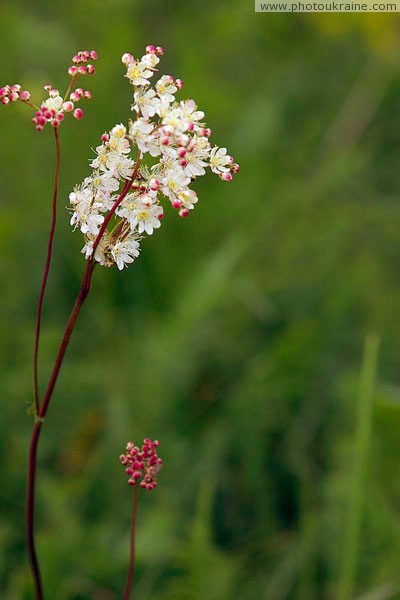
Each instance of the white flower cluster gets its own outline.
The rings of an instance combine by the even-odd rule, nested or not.
[[[132,262],[139,254],[139,241],[142,234],[152,235],[153,231],[159,228],[164,212],[160,200],[161,195],[167,198],[182,218],[187,216],[198,200],[196,192],[188,187],[195,178],[205,174],[208,167],[224,181],[229,181],[239,168],[225,148],[212,147],[209,141],[211,131],[203,124],[204,113],[198,110],[194,100],[175,102],[175,94],[182,86],[182,81],[169,75],[162,75],[151,88],[150,80],[154,75],[163,51],[161,47],[147,46],[145,55],[139,60],[135,60],[131,54],[124,54],[121,58],[127,69],[126,76],[134,87],[134,101],[132,108],[136,115],[127,128],[121,123],[102,136],[102,144],[96,148],[96,158],[90,162],[93,172],[69,196],[73,211],[71,223],[74,227],[79,227],[85,238],[85,245],[82,251],[88,259],[94,260],[105,266],[117,265],[119,269]],[[147,166],[144,162],[145,155],[152,157]],[[133,150],[135,158],[130,157]]]

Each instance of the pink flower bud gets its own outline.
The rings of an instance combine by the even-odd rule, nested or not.
[[[240,165],[236,163],[234,163],[231,167],[232,172],[236,174],[237,173],[240,171]]]
[[[88,73],[88,67],[84,65],[80,65],[78,68],[78,72],[80,75],[84,75],[84,74]]]
[[[161,183],[158,179],[154,178],[153,178],[149,180],[149,188],[154,191],[157,191],[160,187]]]
[[[28,101],[30,99],[31,95],[29,91],[25,90],[22,90],[20,94],[20,99],[23,101]]]
[[[189,210],[186,208],[182,208],[179,212],[179,216],[183,217],[187,217],[189,214]]]
[[[63,112],[58,112],[56,116],[56,118],[60,121],[62,121],[63,120],[65,116]]]
[[[35,124],[39,123],[38,122],[38,118],[37,117],[33,117],[32,119],[32,123]]]
[[[91,75],[95,73],[95,66],[92,64],[88,64],[87,67],[87,72],[90,76]]]
[[[162,136],[160,139],[161,144],[164,145],[168,145],[169,143],[169,138],[166,136]]]
[[[70,100],[74,102],[78,102],[80,99],[80,95],[76,92],[72,92],[70,95]]]
[[[109,139],[109,134],[107,133],[103,133],[101,137],[101,141],[104,142],[108,141]]]
[[[16,92],[11,92],[9,96],[10,100],[13,102],[15,102],[19,100],[19,94]]]
[[[122,56],[121,60],[123,64],[127,65],[130,63],[134,61],[134,57],[129,53],[124,53]]]
[[[22,89],[20,85],[19,84],[15,84],[11,86],[11,92],[15,92],[19,93],[21,90]]]
[[[52,89],[53,86],[50,84],[45,84],[44,86],[44,90],[48,92]]]
[[[10,91],[10,87],[7,85],[0,88],[0,98],[2,98],[7,95],[8,95]]]
[[[51,89],[50,89],[48,93],[51,98],[54,98],[59,95],[59,90],[58,90],[54,88],[53,88]]]
[[[181,89],[183,86],[183,81],[180,79],[176,79],[175,82],[176,87],[179,89]]]
[[[194,123],[193,122],[189,122],[188,127],[187,127],[189,131],[193,131],[194,127]]]
[[[180,208],[182,204],[180,200],[178,199],[174,199],[172,202],[172,204],[173,208],[177,208],[176,209]]]
[[[43,126],[39,124],[38,125],[37,124],[35,128],[37,131],[41,131],[43,130]]]
[[[80,62],[80,58],[78,54],[76,55],[72,58],[72,62],[76,64]]]
[[[46,109],[43,113],[43,114],[46,119],[50,119],[52,116],[52,115],[51,111],[47,110]]]
[[[73,115],[76,119],[80,120],[83,116],[83,110],[80,108],[76,108],[73,113]]]
[[[98,58],[98,53],[94,50],[93,49],[90,53],[90,59],[93,60],[97,60]]]
[[[148,45],[147,47],[146,45],[146,53],[149,54],[155,54],[157,51],[156,46],[152,45]]]
[[[75,65],[71,65],[68,69],[68,74],[71,76],[75,76],[77,74],[78,70],[78,69]]]
[[[186,158],[182,158],[177,162],[179,162],[179,166],[180,164],[183,168],[184,167],[188,164],[188,162]]]
[[[64,102],[62,107],[64,111],[64,112],[69,113],[67,112],[72,112],[74,109],[74,103],[71,101],[67,101],[65,102]]]
[[[224,181],[231,181],[232,179],[232,174],[229,172],[225,172],[227,173],[221,173],[220,178]]]
[[[178,150],[178,154],[180,157],[184,157],[186,155],[187,151],[188,150],[184,147],[180,147]]]
[[[158,47],[157,45],[156,50],[157,55],[161,56],[164,54],[164,50],[163,47],[159,46]]]
[[[60,121],[57,119],[53,119],[53,122],[52,123],[54,127],[58,127],[60,125]]]
[[[92,97],[92,92],[90,90],[86,90],[84,93],[84,97],[87,99],[91,99]]]
[[[44,116],[40,116],[37,118],[37,122],[41,125],[42,125],[42,126],[46,124],[46,118]]]

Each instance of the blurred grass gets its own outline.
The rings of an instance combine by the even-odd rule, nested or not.
[[[72,233],[64,207],[69,190],[88,173],[88,160],[101,132],[129,116],[130,90],[119,61],[123,51],[138,53],[149,42],[165,46],[164,69],[184,79],[184,92],[204,109],[216,143],[227,146],[243,168],[230,186],[210,177],[198,182],[199,205],[185,222],[169,212],[160,231],[144,243],[141,259],[125,273],[100,269],[71,344],[42,439],[38,507],[38,542],[48,597],[57,600],[120,599],[128,560],[130,496],[117,458],[126,441],[147,435],[159,438],[165,465],[156,492],[139,500],[137,598],[156,599],[337,600],[349,493],[353,486],[354,444],[358,374],[365,337],[374,330],[382,340],[362,514],[353,595],[361,600],[399,597],[400,518],[399,443],[400,409],[398,358],[400,352],[399,289],[400,217],[398,165],[400,138],[399,18],[395,15],[311,15],[255,14],[248,0],[188,2],[115,0],[56,3],[5,0],[0,7],[3,83],[21,81],[40,95],[40,82],[63,86],[70,56],[83,47],[97,48],[100,58],[84,120],[62,129],[63,159],[58,237],[44,320],[41,366],[43,384],[83,270],[80,235]],[[32,598],[25,557],[23,518],[26,455],[30,424],[25,410],[31,398],[31,366],[34,314],[49,219],[53,149],[49,133],[35,134],[23,106],[1,109],[1,198],[0,229],[2,296],[0,454],[3,465],[0,520],[0,597],[12,600]]]

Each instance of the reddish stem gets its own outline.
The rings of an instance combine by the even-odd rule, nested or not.
[[[131,595],[131,591],[132,587],[135,569],[135,545],[136,523],[137,512],[138,498],[138,486],[137,483],[134,487],[132,505],[131,522],[130,545],[130,559],[125,590],[124,596],[124,600],[129,600]]]
[[[56,158],[53,195],[52,200],[52,213],[51,224],[48,241],[47,254],[46,259],[37,306],[35,338],[34,343],[34,355],[33,364],[34,370],[33,374],[34,386],[34,391],[35,413],[39,414],[39,406],[38,373],[38,358],[42,311],[44,298],[52,256],[53,242],[56,225],[57,211],[57,202],[61,156],[59,135],[57,126],[53,128],[56,146]]]
[[[27,546],[34,582],[36,600],[43,600],[43,589],[35,545],[34,530],[35,488],[37,469],[37,454],[39,438],[42,428],[69,342],[81,309],[90,292],[92,276],[95,268],[95,251],[106,229],[109,222],[119,205],[127,194],[136,175],[140,164],[140,153],[130,180],[126,182],[121,192],[104,221],[94,242],[92,258],[88,260],[80,289],[72,311],[68,320],[49,380],[41,404],[37,413],[31,436],[28,465],[26,505],[26,520]]]

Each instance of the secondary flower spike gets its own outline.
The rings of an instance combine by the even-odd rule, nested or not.
[[[204,112],[198,109],[193,99],[177,102],[174,95],[182,88],[183,82],[170,75],[161,75],[152,86],[150,81],[155,75],[164,48],[149,45],[141,59],[136,59],[127,52],[121,57],[126,69],[126,77],[133,86],[133,103],[131,107],[134,117],[127,126],[118,124],[101,136],[101,143],[96,149],[96,157],[90,162],[93,172],[68,196],[73,212],[71,224],[83,233],[85,241],[82,251],[87,259],[94,260],[107,267],[116,266],[121,270],[139,255],[139,241],[144,234],[150,235],[160,227],[164,212],[161,200],[168,200],[172,207],[178,210],[181,217],[186,217],[198,201],[197,194],[189,185],[209,169],[225,181],[231,181],[233,173],[239,172],[239,166],[223,147],[212,146],[209,140],[212,131],[203,122]],[[147,166],[145,159],[151,157]]]
[[[162,460],[158,455],[156,449],[159,444],[158,440],[153,441],[149,438],[145,438],[141,447],[141,449],[132,442],[128,442],[125,453],[120,456],[121,463],[126,467],[125,471],[129,477],[128,482],[131,486],[139,483],[141,487],[148,490],[152,490],[157,484],[157,477],[162,465]]]
[[[70,84],[64,98],[59,91],[50,84],[45,84],[44,89],[49,96],[37,107],[31,100],[31,95],[29,91],[23,90],[19,84],[7,85],[0,88],[0,101],[4,106],[12,102],[21,101],[27,104],[36,111],[32,121],[37,131],[42,131],[46,124],[50,124],[57,129],[66,116],[64,115],[71,112],[76,119],[81,119],[83,115],[83,109],[74,105],[83,99],[89,99],[93,96],[90,90],[85,90],[80,87],[73,89],[78,79],[84,75],[90,75],[95,73],[95,66],[87,61],[92,60],[97,60],[98,56],[96,50],[88,51],[84,50],[77,53],[72,60],[73,64],[68,69],[68,73],[71,77]]]

